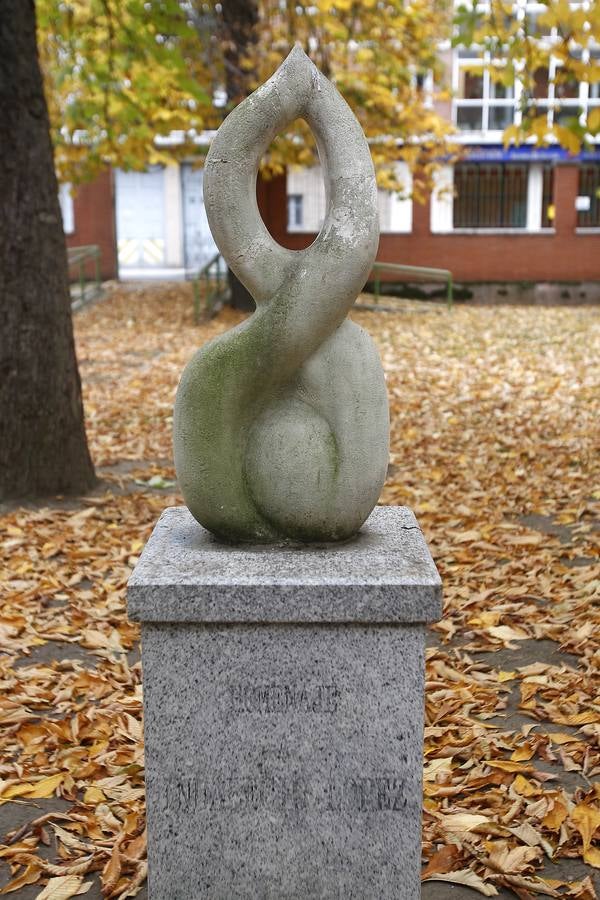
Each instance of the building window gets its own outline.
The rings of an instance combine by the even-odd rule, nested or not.
[[[479,46],[460,47],[454,55],[453,82],[453,120],[461,131],[502,131],[511,124],[521,122],[523,102],[527,104],[533,116],[547,116],[548,126],[555,124],[569,125],[578,121],[582,126],[593,108],[600,104],[600,85],[596,82],[580,82],[564,71],[561,56],[564,51],[564,38],[555,27],[550,28],[546,26],[536,38],[547,50],[556,45],[559,49],[556,54],[550,53],[547,66],[538,67],[531,78],[516,79],[514,84],[506,86],[494,77],[493,71],[500,72],[503,62]],[[527,32],[547,10],[547,4],[521,1],[514,6],[514,20]],[[600,46],[591,39],[586,47],[569,47],[569,57],[592,69],[600,58]],[[489,13],[489,6],[479,4],[482,13]],[[525,90],[531,92],[527,98],[522,98]]]
[[[551,165],[545,165],[542,168],[543,173],[542,194],[541,228],[554,228],[554,167]]]
[[[496,81],[490,74],[487,89],[488,105],[488,128],[491,130],[503,130],[513,123],[515,110],[515,90],[514,85],[505,85],[500,81]]]
[[[69,235],[74,233],[74,203],[70,184],[61,184],[59,187],[59,201],[61,210],[63,225],[63,230],[65,235]]]
[[[456,123],[459,129],[471,131],[480,130],[484,127],[483,122],[484,73],[482,69],[468,69],[461,64],[458,71],[458,88],[457,93],[460,100],[457,104],[456,111]],[[465,65],[469,65],[468,60]]]
[[[579,196],[586,196],[590,198],[590,203],[589,210],[582,210],[578,211],[577,222],[578,227],[600,227],[600,163],[585,163],[580,166],[579,185]]]
[[[547,38],[552,36],[552,28],[544,23],[544,15],[548,10],[544,4],[532,3],[527,3],[527,6],[524,17],[524,29],[528,35],[536,34],[543,38]]]
[[[300,229],[303,227],[303,194],[290,194],[287,198],[288,222],[288,230],[292,231]]]
[[[317,234],[323,226],[327,212],[326,195],[322,172],[320,166],[305,168],[289,166],[287,173],[286,189],[287,197],[287,230],[291,233]],[[410,233],[412,228],[412,177],[407,163],[402,161],[395,164],[395,173],[401,190],[397,192],[378,189],[378,203],[381,233]]]
[[[455,166],[454,181],[453,228],[525,228],[527,221],[527,190],[528,174],[526,165],[514,163],[489,164],[485,163],[460,163]]]
[[[515,89],[513,85],[505,85],[494,76],[494,72],[500,75],[501,63],[494,62],[490,70],[490,55],[482,52],[476,48],[459,51],[454,83],[455,98],[454,103],[454,116],[457,127],[463,131],[503,130],[513,122],[515,113]]]

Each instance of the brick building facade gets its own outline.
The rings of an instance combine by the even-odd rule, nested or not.
[[[553,166],[553,203],[555,214],[552,227],[528,232],[515,229],[462,229],[435,230],[435,199],[430,196],[426,202],[412,204],[411,228],[403,233],[381,230],[378,261],[421,266],[433,266],[450,269],[457,283],[552,282],[600,282],[600,228],[579,228],[576,202],[580,188],[580,166],[576,163],[560,162]],[[286,179],[280,178],[271,180],[267,188],[270,198],[263,217],[275,239],[290,249],[300,249],[309,245],[316,235],[316,229],[308,231],[288,228],[289,211],[285,209]]]
[[[82,185],[71,191],[66,185],[61,191],[61,203],[67,246],[71,247],[87,245],[98,245],[101,253],[101,276],[104,281],[118,278],[117,246],[115,212],[115,189],[113,172],[107,169],[92,182]]]
[[[599,283],[597,292],[600,296],[600,228],[579,226],[581,215],[575,207],[580,192],[581,167],[578,163],[561,161],[552,166],[554,216],[552,227],[531,231],[512,229],[439,229],[439,204],[431,195],[425,203],[409,202],[400,231],[382,227],[378,257],[378,261],[449,269],[458,285],[521,283]],[[95,243],[101,248],[103,280],[119,276],[114,174],[107,171],[92,183],[78,187],[72,199],[72,227],[67,235],[68,247]],[[290,225],[290,186],[298,185],[289,174],[260,182],[257,191],[260,211],[269,230],[278,242],[291,249],[300,249],[309,245],[315,237],[319,227],[304,229]],[[182,277],[186,270],[182,253],[175,266],[134,270],[135,277]],[[569,299],[579,299],[578,293],[574,288],[569,295]],[[392,274],[383,274],[383,279],[392,279]],[[122,266],[126,278],[130,270]]]
[[[431,195],[424,204],[411,201],[411,175],[404,163],[398,162],[398,175],[405,188],[402,195],[379,191],[381,236],[378,261],[450,269],[457,284],[479,286],[470,296],[506,297],[506,290],[486,287],[496,285],[544,285],[540,299],[600,299],[600,142],[574,158],[556,145],[503,148],[503,130],[512,123],[519,125],[523,112],[523,85],[499,83],[489,76],[489,58],[477,47],[448,47],[439,49],[452,90],[451,99],[435,105],[433,92],[429,95],[438,112],[453,123],[463,152],[454,166],[442,160]],[[68,235],[69,246],[91,243],[101,246],[103,277],[152,277],[184,277],[198,271],[216,252],[203,205],[202,170],[191,161],[142,172],[105,172],[95,183],[79,188],[73,201],[72,230]],[[258,182],[257,193],[263,220],[277,241],[295,250],[309,245],[323,224],[327,206],[319,168],[289,171],[286,176]],[[563,82],[558,76],[561,60],[551,55],[549,68],[536,71],[535,108],[546,115],[549,126],[577,117],[583,127],[590,112],[600,109],[600,81]],[[514,15],[522,22],[543,12],[545,6],[535,0],[514,0]],[[591,44],[580,50],[582,62],[591,67],[600,63],[600,46]],[[555,28],[543,36],[545,41],[560,41]],[[426,93],[433,88],[430,77],[425,86]]]

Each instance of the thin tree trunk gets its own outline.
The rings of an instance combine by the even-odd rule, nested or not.
[[[49,122],[37,52],[34,0],[3,0],[0,16],[0,499],[87,491],[96,480],[86,441],[80,385],[74,346],[66,252],[49,129]]]
[[[258,22],[258,6],[256,0],[221,0],[221,35],[224,57],[227,98],[231,108],[240,103],[249,93],[248,85],[252,78],[253,73],[246,70],[243,64],[245,58],[258,40],[257,28]]]

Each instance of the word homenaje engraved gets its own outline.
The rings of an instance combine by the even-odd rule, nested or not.
[[[336,684],[308,684],[304,685],[279,683],[258,685],[244,682],[229,685],[228,695],[233,713],[278,714],[292,712],[333,714],[337,711],[340,698],[340,690]]]

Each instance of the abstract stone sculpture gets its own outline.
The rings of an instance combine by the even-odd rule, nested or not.
[[[355,534],[376,505],[386,473],[389,427],[387,398],[382,366],[370,336],[345,317],[370,272],[379,241],[376,183],[370,153],[359,123],[335,88],[297,45],[272,78],[230,113],[216,135],[205,163],[204,186],[206,210],[214,238],[228,264],[256,300],[257,310],[248,320],[204,346],[187,365],[178,389],[174,418],[175,465],[183,494],[192,515],[215,536],[232,542],[340,541]],[[278,132],[298,117],[306,119],[316,138],[327,194],[327,214],[319,235],[309,248],[299,251],[285,249],[273,240],[261,219],[256,200],[256,179],[260,159]]]

